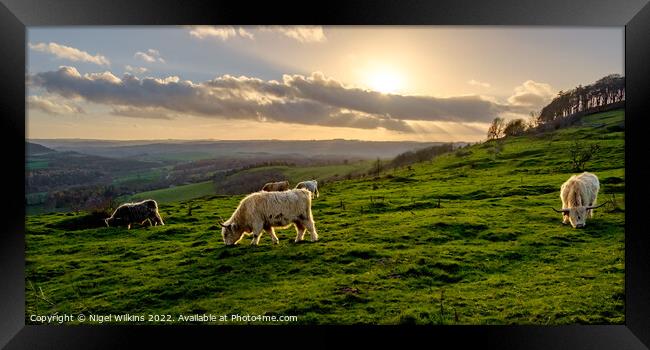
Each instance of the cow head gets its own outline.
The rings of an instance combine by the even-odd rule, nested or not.
[[[219,224],[222,226],[222,236],[223,240],[226,245],[233,245],[237,243],[241,239],[244,232],[243,227],[235,223],[229,222]]]
[[[586,223],[586,219],[589,211],[602,206],[608,202],[602,204],[597,206],[579,206],[570,208],[566,208],[559,210],[553,209],[554,211],[562,213],[566,217],[568,217],[570,223],[573,228],[581,228],[585,227]]]
[[[107,218],[104,220],[108,228],[109,227],[118,227],[126,225],[126,220],[123,218],[119,216],[115,216],[114,214],[114,216]]]
[[[587,207],[583,206],[569,208],[568,214],[565,211],[564,215],[567,215],[570,223],[573,228],[583,228],[586,224],[587,211]]]

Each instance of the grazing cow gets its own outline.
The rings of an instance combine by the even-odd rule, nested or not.
[[[262,191],[270,192],[277,191],[285,191],[289,189],[289,182],[287,181],[279,181],[281,182],[276,182],[266,183],[261,190]]]
[[[229,219],[221,224],[223,241],[227,245],[237,244],[242,238],[244,233],[253,235],[251,245],[258,245],[263,230],[268,232],[274,244],[278,244],[279,240],[274,231],[274,227],[286,228],[293,224],[296,228],[297,234],[295,242],[303,241],[305,229],[309,230],[312,242],[317,241],[318,237],[311,211],[311,193],[304,189],[293,189],[288,191],[276,192],[266,192],[262,191],[253,193],[242,199],[237,208]]]
[[[593,218],[593,210],[607,203],[604,203],[599,206],[595,206],[599,189],[599,181],[595,174],[584,172],[581,174],[572,176],[561,186],[560,197],[562,201],[562,210],[554,210],[563,214],[563,224],[570,223],[573,228],[581,228],[585,226],[587,215]]]
[[[309,190],[312,194],[312,198],[316,197],[317,198],[319,197],[318,184],[316,180],[312,180],[308,181],[304,181],[297,184],[296,189],[300,189],[303,188]]]
[[[157,201],[150,199],[136,203],[126,203],[119,206],[109,218],[105,219],[106,227],[115,226],[121,226],[126,225],[129,230],[131,226],[134,223],[144,224],[148,220],[150,225],[165,225],[158,211]]]

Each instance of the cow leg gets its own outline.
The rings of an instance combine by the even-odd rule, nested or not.
[[[277,236],[274,231],[273,227],[268,227],[264,230],[267,231],[271,237],[273,244],[278,244],[279,242],[279,240]]]
[[[318,240],[318,235],[315,228],[315,224],[314,224],[313,220],[307,220],[305,223],[305,225],[309,231],[310,233],[310,239],[313,243],[314,242]]]
[[[297,230],[297,235],[295,241],[297,243],[303,240],[304,235],[305,231],[305,226],[300,222],[295,222],[296,232]]]
[[[252,233],[253,237],[252,242],[251,240],[251,245],[258,245],[262,234],[263,229],[262,227],[256,228],[258,227],[254,228]]]
[[[316,198],[320,197],[319,196],[319,192],[317,188],[315,191],[316,195]]]
[[[159,213],[157,211],[155,214],[155,222],[156,220],[158,225],[159,223],[162,227],[163,226],[165,225]]]
[[[562,223],[566,225],[570,223],[569,219],[569,215],[563,214],[562,213],[563,217]]]
[[[153,213],[152,215],[151,213],[150,219],[156,226],[160,224],[160,225],[164,225],[160,216],[158,213]]]

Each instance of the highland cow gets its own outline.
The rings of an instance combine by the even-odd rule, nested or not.
[[[279,181],[281,182],[276,182],[266,183],[261,190],[262,191],[272,192],[273,191],[285,191],[289,189],[289,182],[287,181]]]
[[[312,194],[312,198],[316,197],[317,198],[319,197],[318,184],[316,180],[311,180],[307,181],[303,181],[297,184],[296,189],[299,189],[303,188],[309,190]]]
[[[598,178],[592,173],[584,172],[581,174],[571,176],[561,187],[560,196],[562,203],[562,210],[552,209],[563,214],[563,224],[570,223],[573,228],[581,228],[585,226],[587,216],[593,219],[593,210],[607,203],[596,206],[597,195],[600,187]]]
[[[253,237],[250,245],[258,245],[263,230],[269,233],[274,244],[278,244],[279,240],[274,231],[274,227],[286,228],[293,224],[296,228],[297,234],[295,242],[302,241],[306,230],[310,232],[312,242],[317,241],[318,237],[311,211],[311,192],[304,189],[293,189],[288,191],[276,192],[266,192],[262,191],[253,193],[242,199],[237,208],[229,219],[221,224],[222,228],[222,237],[226,245],[232,245],[237,243],[242,239],[243,235],[252,233]]]
[[[119,206],[109,218],[105,219],[106,227],[117,226],[122,226],[126,225],[129,230],[132,224],[137,223],[142,225],[148,220],[150,225],[165,225],[158,211],[157,201],[150,199],[136,203],[126,203]]]

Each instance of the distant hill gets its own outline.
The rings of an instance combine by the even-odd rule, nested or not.
[[[267,140],[217,141],[140,141],[73,140],[59,139],[40,139],[34,141],[60,151],[73,151],[93,155],[116,158],[129,158],[141,160],[176,160],[183,161],[215,158],[216,157],[243,157],[284,154],[305,157],[329,157],[334,156],[359,157],[368,159],[381,158],[391,158],[404,152],[441,144],[440,142],[384,141],[336,140],[313,140],[301,141]]]
[[[109,183],[120,174],[126,174],[138,171],[146,171],[159,165],[155,163],[126,159],[118,159],[84,154],[71,151],[56,151],[38,144],[27,143],[26,168],[26,178],[25,187],[26,193],[46,192],[75,186],[92,184]]]
[[[52,149],[39,144],[28,142],[26,142],[26,153],[28,156],[31,155],[36,155],[49,153],[56,152],[56,151]]]

